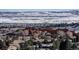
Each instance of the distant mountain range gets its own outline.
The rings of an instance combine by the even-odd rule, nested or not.
[[[36,10],[38,11],[34,10],[11,10],[13,11],[9,10],[2,10],[4,11],[0,10],[0,23],[53,23],[57,24],[64,23],[69,23],[67,24],[72,23],[79,23],[79,10],[64,10],[60,9],[62,10]]]

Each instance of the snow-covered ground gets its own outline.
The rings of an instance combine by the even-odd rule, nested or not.
[[[69,10],[66,11],[63,11],[59,10],[61,11],[57,11],[53,10],[55,11],[39,11],[35,12],[31,11],[23,12],[14,12],[16,13],[10,12],[5,13],[7,12],[0,12],[0,23],[58,23],[56,24],[63,23],[79,23],[79,11],[77,10],[78,11],[74,10],[75,11],[71,10],[67,11]]]
[[[50,22],[51,24],[61,24],[61,23],[67,23],[67,24],[71,24],[71,23],[79,23],[79,10],[67,10],[67,11],[64,10],[64,11],[63,10],[61,11],[60,9],[59,11],[52,10],[52,11],[34,11],[34,12],[32,11],[23,12],[21,11],[21,12],[10,12],[8,11],[8,12],[0,12],[0,23],[3,23],[5,27],[5,24],[4,23],[10,23],[10,24],[7,24],[10,25],[11,24],[12,26],[14,23],[24,23],[24,24],[28,24],[29,23],[30,24],[30,23],[32,24],[32,23],[35,24],[36,23],[36,24],[42,23],[43,24],[43,23],[49,24]],[[72,31],[74,30],[74,31],[79,31],[79,25],[76,26],[77,27],[69,26],[67,27],[67,29],[72,30]],[[60,28],[66,28],[61,26]],[[17,24],[17,25],[20,25],[20,24]],[[12,23],[12,24],[11,23]],[[1,25],[2,26],[2,25]],[[7,26],[7,25],[6,26]],[[32,25],[31,25],[32,26]],[[56,28],[56,27],[55,27]],[[58,28],[58,27],[57,27]]]
[[[51,23],[56,24],[54,23],[58,24],[63,23],[69,23],[67,24],[72,23],[79,23],[79,10],[70,10],[62,11],[64,10],[60,11],[62,10],[58,11],[53,10],[51,11],[35,11],[37,12],[33,11],[35,12],[32,11],[22,12],[23,11],[19,12],[8,12],[10,11],[6,12],[0,12],[0,23]]]
[[[9,18],[11,19],[7,18],[0,18],[0,23],[51,23],[56,24],[65,23],[69,23],[67,24],[72,23],[79,23],[79,17],[67,17],[63,18],[59,18],[55,19],[48,20],[50,19],[42,19],[44,18],[39,19],[35,20],[37,19],[33,20],[35,19],[31,20],[33,19],[21,19],[23,20],[19,19],[17,20],[13,19]]]

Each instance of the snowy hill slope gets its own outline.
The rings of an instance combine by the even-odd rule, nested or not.
[[[77,10],[71,10],[63,11],[59,10],[61,11],[57,11],[53,10],[55,11],[35,11],[33,12],[34,11],[21,12],[23,11],[19,12],[8,12],[10,11],[6,12],[0,12],[0,23],[57,23],[55,24],[64,23],[79,23],[79,11]]]

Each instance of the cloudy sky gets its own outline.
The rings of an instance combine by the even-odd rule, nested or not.
[[[7,12],[5,11],[13,12],[22,11],[20,12],[25,11],[65,11],[74,10],[76,9],[0,9],[0,11]],[[78,9],[77,8],[77,10],[78,10]]]

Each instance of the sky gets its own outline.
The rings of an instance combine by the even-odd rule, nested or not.
[[[74,10],[76,9],[0,9],[0,11],[5,12],[10,11],[8,12],[13,12],[22,11],[20,12],[25,11],[65,11]],[[76,10],[78,10],[77,8]]]

